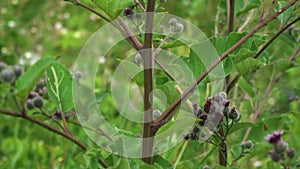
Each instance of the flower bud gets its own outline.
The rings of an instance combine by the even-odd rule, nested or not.
[[[281,153],[285,151],[287,149],[288,145],[289,144],[283,141],[281,141],[275,144],[274,145],[274,149],[277,153]]]
[[[290,148],[286,150],[286,153],[288,157],[292,159],[295,155],[295,150]]]

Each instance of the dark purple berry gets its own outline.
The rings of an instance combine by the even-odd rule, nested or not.
[[[196,133],[192,132],[189,133],[189,138],[193,140],[197,140],[197,137]]]
[[[34,107],[39,108],[43,107],[44,102],[42,97],[38,96],[34,98],[33,97],[32,102]]]
[[[283,133],[283,130],[277,130],[279,131],[275,131],[271,134],[268,134],[265,138],[269,143],[274,144],[275,144],[281,141],[281,137]]]
[[[229,100],[225,100],[222,102],[222,106],[227,107],[229,107],[230,101]]]
[[[189,138],[189,134],[185,134],[184,136],[184,140],[188,140]]]
[[[28,99],[26,102],[26,105],[27,109],[31,110],[32,109],[34,108],[33,103],[32,105],[32,100]]]
[[[231,119],[236,119],[238,116],[238,114],[234,106],[230,111],[229,110],[228,117]]]
[[[8,68],[6,68],[2,70],[0,76],[2,81],[8,83],[12,83],[15,79],[15,74],[13,70]]]
[[[123,15],[128,17],[129,16],[135,13],[133,11],[131,8],[125,8],[123,11]]]
[[[27,98],[29,99],[33,99],[34,97],[38,96],[38,94],[34,92],[30,92]]]
[[[293,158],[295,155],[295,150],[293,149],[288,149],[287,148],[286,153],[289,158]]]
[[[16,65],[13,67],[13,70],[16,76],[17,77],[21,76],[24,72],[24,70],[22,66]]]
[[[194,126],[193,131],[194,133],[198,133],[200,130],[200,128],[198,126]]]
[[[210,108],[212,103],[212,99],[210,98],[208,99],[207,99],[205,104],[204,105],[204,110],[207,114],[208,113],[210,112]]]
[[[61,112],[58,110],[56,110],[54,114],[55,118],[60,119],[61,119]]]

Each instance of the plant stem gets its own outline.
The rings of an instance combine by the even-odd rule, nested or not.
[[[276,12],[270,17],[267,19],[263,20],[256,25],[250,32],[243,37],[236,43],[226,51],[208,67],[196,80],[196,81],[191,84],[190,87],[165,110],[160,117],[155,120],[154,120],[152,125],[156,128],[156,130],[168,122],[175,114],[182,102],[183,102],[187,99],[190,94],[196,87],[208,74],[210,72],[223,60],[232,52],[241,45],[259,30],[265,26],[270,22],[275,19],[287,9],[291,6],[294,5],[297,0],[291,0],[291,1],[286,4],[286,5]]]
[[[154,60],[155,56],[154,55],[152,37],[153,39],[152,31],[153,27],[154,13],[153,13],[155,9],[155,0],[148,0],[147,4],[146,15],[145,35],[143,48],[144,50],[142,53],[143,60],[144,66],[144,111],[142,137],[142,160],[146,163],[151,164],[152,162],[152,153],[155,131],[154,133],[151,125],[153,110],[153,97],[152,93],[153,89],[153,76]]]

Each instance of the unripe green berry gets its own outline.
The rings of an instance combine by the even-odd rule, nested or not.
[[[4,82],[8,83],[12,83],[15,79],[15,74],[13,70],[11,69],[6,68],[2,70],[1,73],[1,80]]]
[[[34,107],[39,108],[43,107],[44,102],[42,97],[38,96],[34,98],[33,97],[32,102]]]
[[[14,74],[15,72],[16,77],[18,77],[22,75],[24,71],[23,67],[18,65],[15,65],[13,68]]]
[[[0,72],[7,67],[7,64],[3,62],[0,62]]]
[[[27,109],[31,110],[32,109],[34,108],[33,103],[32,105],[32,100],[28,99],[26,102],[26,105]]]

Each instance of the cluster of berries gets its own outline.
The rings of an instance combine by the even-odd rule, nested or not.
[[[0,62],[0,82],[7,83],[11,83],[11,84],[15,82],[16,78],[17,78],[23,74],[24,72],[24,70],[22,66],[16,65],[12,66],[8,66],[6,63],[2,62]]]
[[[184,136],[184,139],[189,139],[196,140],[200,138],[198,137],[205,138],[207,134],[204,131],[200,132],[199,131],[200,126],[202,126],[206,125],[211,131],[215,129],[216,127],[220,127],[223,122],[225,122],[224,118],[229,119],[225,121],[231,120],[233,122],[238,122],[241,118],[241,116],[238,110],[234,107],[230,107],[230,102],[227,98],[227,94],[225,92],[221,92],[212,97],[207,98],[205,103],[202,108],[197,105],[199,104],[194,104],[193,107],[194,114],[198,120],[198,122],[194,127],[192,131],[188,133]]]
[[[37,93],[35,92],[31,92],[28,96],[26,101],[26,105],[27,109],[32,110],[30,109],[38,108],[42,108],[44,104],[43,98]]]
[[[62,119],[62,112],[60,110],[56,110],[54,114],[54,117],[59,120]],[[70,118],[71,117],[75,114],[71,112],[67,112],[69,113],[63,113],[66,120],[69,120]]]
[[[39,79],[36,85],[33,90],[28,96],[26,100],[26,105],[27,109],[32,110],[30,109],[38,108],[42,108],[44,104],[43,95],[44,97],[47,92],[46,81],[45,79]]]
[[[274,131],[272,134],[268,134],[266,137],[267,142],[273,145],[273,149],[268,152],[270,157],[274,162],[278,162],[281,160],[285,161],[285,155],[286,153],[287,157],[291,159],[295,157],[295,153],[294,149],[289,148],[289,147],[288,143],[281,140],[281,137],[283,133],[283,130],[278,130],[280,131]]]
[[[169,28],[171,32],[178,33],[182,32],[184,29],[184,28],[183,24],[179,23],[178,22],[176,18],[171,18],[169,21],[170,28]]]

